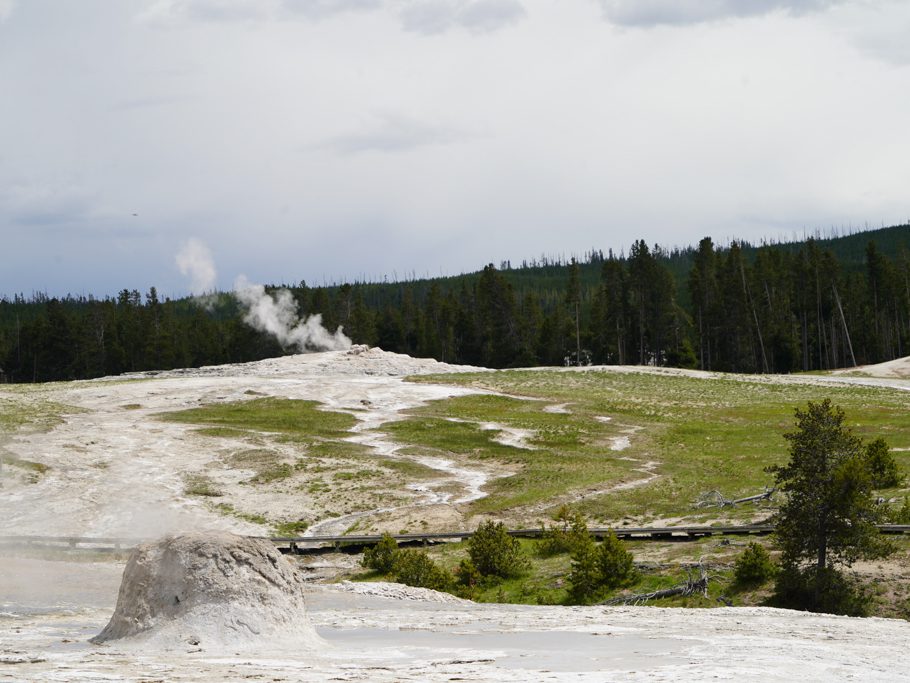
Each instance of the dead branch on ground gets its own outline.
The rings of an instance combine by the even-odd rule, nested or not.
[[[648,593],[635,594],[615,597],[599,604],[606,605],[641,605],[653,600],[678,596],[690,596],[698,593],[707,598],[708,585],[712,577],[707,573],[705,565],[698,565],[699,572],[697,576],[687,569],[688,578],[685,582],[673,587],[659,590]]]
[[[727,499],[719,490],[714,490],[702,493],[695,505],[696,508],[720,507],[732,507],[742,503],[750,502],[756,503],[763,501],[770,501],[776,490],[775,488],[767,489],[762,493],[737,499]]]

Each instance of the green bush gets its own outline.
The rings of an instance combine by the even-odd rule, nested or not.
[[[772,605],[815,612],[855,616],[865,616],[869,614],[872,602],[872,598],[867,589],[860,583],[847,577],[842,573],[829,566],[820,572],[813,566],[802,569],[794,566],[781,568],[777,576],[774,597],[768,602]]]
[[[400,553],[395,539],[389,534],[385,533],[377,544],[366,549],[360,562],[363,567],[374,570],[383,574],[388,574],[393,571],[396,561]]]
[[[470,560],[465,558],[461,560],[458,566],[454,571],[454,578],[456,585],[455,593],[460,597],[468,599],[475,599],[484,582],[484,578]]]
[[[910,499],[905,495],[903,505],[899,508],[890,510],[887,516],[887,522],[893,524],[910,525]]]
[[[393,570],[395,581],[409,586],[425,588],[442,591],[450,589],[454,583],[451,574],[434,563],[425,552],[411,549],[398,551]]]
[[[637,578],[637,572],[634,566],[634,559],[631,553],[625,549],[624,545],[611,530],[598,548],[596,558],[598,572],[601,584],[608,588],[615,588],[633,583]]]
[[[777,569],[768,552],[763,546],[755,542],[750,542],[746,549],[737,557],[734,567],[734,580],[736,584],[745,585],[763,584],[775,576]]]
[[[528,560],[524,557],[518,540],[509,536],[503,522],[496,523],[489,521],[480,525],[468,541],[468,548],[471,561],[482,576],[513,577],[519,575],[528,565]]]
[[[626,550],[623,543],[611,532],[598,547],[590,535],[586,535],[578,544],[572,554],[571,571],[568,577],[569,587],[568,599],[573,604],[589,604],[604,596],[609,590],[633,583],[638,575],[634,567],[634,559],[631,553]]]
[[[901,485],[904,479],[899,470],[897,463],[891,454],[888,444],[881,438],[877,438],[866,445],[866,463],[871,475],[873,488],[880,489],[895,487]]]
[[[562,506],[554,516],[554,520],[560,524],[549,527],[544,526],[542,535],[537,545],[537,554],[542,557],[550,557],[558,554],[574,552],[585,540],[588,536],[588,529],[584,517],[581,513],[572,511],[566,506]]]
[[[458,584],[472,589],[478,586],[481,582],[483,578],[481,574],[471,560],[467,559],[462,559],[455,571],[455,574]]]
[[[596,546],[592,538],[588,535],[584,540],[578,543],[572,555],[570,573],[568,577],[569,587],[569,601],[573,604],[586,604],[592,602],[602,593],[598,565],[598,554]]]

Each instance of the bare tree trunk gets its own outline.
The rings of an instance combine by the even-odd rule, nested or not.
[[[579,309],[579,302],[576,300],[575,305],[576,338],[577,345],[576,364],[577,366],[581,366],[581,358],[580,351],[581,353],[580,340],[580,332]]]
[[[853,368],[857,365],[848,329],[840,299],[835,285],[832,282],[832,288],[834,293],[835,299],[840,315],[849,351]]]
[[[699,326],[699,344],[700,366],[700,370],[705,370],[704,351],[703,315],[702,308],[699,304],[698,312]]]
[[[743,288],[751,309],[756,327],[761,353],[763,373],[768,373],[769,369],[762,336],[760,325],[757,314],[751,294],[747,286],[743,262],[741,260],[740,265]]]

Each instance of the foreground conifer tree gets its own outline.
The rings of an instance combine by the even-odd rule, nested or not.
[[[883,514],[873,497],[873,478],[867,460],[867,449],[845,424],[845,413],[827,399],[819,403],[809,402],[805,410],[796,409],[796,430],[783,436],[790,442],[790,460],[786,465],[769,468],[776,476],[777,486],[788,497],[780,509],[776,532],[778,545],[782,551],[781,568],[776,587],[777,599],[781,605],[818,611],[858,614],[863,612],[864,601],[838,567],[849,567],[857,560],[881,557],[893,550],[875,527]]]

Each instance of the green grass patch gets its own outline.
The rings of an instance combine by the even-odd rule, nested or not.
[[[730,499],[759,493],[773,481],[763,468],[786,461],[789,455],[783,434],[793,428],[794,408],[826,398],[843,407],[853,430],[865,440],[881,436],[894,448],[906,448],[910,439],[910,393],[882,387],[812,385],[777,382],[764,378],[729,376],[712,379],[660,373],[597,371],[567,372],[545,371],[510,371],[411,378],[415,381],[455,384],[540,400],[526,401],[500,396],[469,396],[435,402],[392,428],[400,438],[464,457],[496,460],[521,467],[517,476],[495,481],[488,488],[491,496],[474,504],[475,512],[500,512],[519,504],[540,503],[567,491],[644,476],[631,471],[635,464],[617,459],[625,456],[657,463],[658,478],[648,485],[598,496],[587,495],[578,507],[592,519],[613,521],[628,517],[643,519],[683,515],[695,521],[718,515],[718,510],[697,510],[692,507],[701,492],[717,489]],[[531,442],[538,451],[523,451],[498,444],[476,424],[446,423],[447,418],[490,421],[535,431],[537,435]],[[623,426],[641,428],[630,436],[631,448],[616,453],[609,451],[609,439],[621,433]],[[724,509],[723,514],[733,519],[749,517],[757,513],[752,505]],[[567,403],[571,414],[545,413],[542,407],[553,403]],[[910,472],[910,453],[894,453],[904,473]],[[601,416],[612,418],[605,425],[596,419]]]
[[[236,517],[237,518],[252,523],[262,525],[268,525],[269,523],[268,519],[263,515],[255,513],[246,513],[238,510],[228,503],[220,503],[214,507],[223,514]]]
[[[4,467],[12,467],[23,471],[26,476],[27,483],[37,483],[40,478],[51,468],[47,465],[42,463],[20,458],[14,455],[7,453],[0,453],[0,470]]]
[[[304,520],[299,520],[295,521],[277,523],[273,528],[274,534],[278,536],[293,537],[302,535],[309,527],[310,523]]]
[[[0,395],[0,433],[13,433],[25,429],[37,431],[49,431],[63,422],[64,415],[82,412],[81,409],[37,397],[34,392],[25,392],[21,391],[14,394]]]
[[[278,434],[288,437],[335,439],[345,436],[357,421],[348,414],[321,410],[318,402],[278,398],[258,398],[245,401],[213,404],[182,411],[162,414],[161,419],[168,421],[204,425],[211,427]]]
[[[189,496],[210,497],[221,497],[223,494],[209,478],[200,475],[187,476],[185,482],[184,493]]]
[[[545,412],[546,403],[502,396],[472,395],[433,402],[412,412],[412,417],[383,426],[395,440],[419,446],[428,454],[446,457],[459,462],[493,460],[517,471],[514,476],[493,480],[486,488],[487,496],[473,504],[474,512],[494,512],[547,500],[571,489],[585,487],[629,475],[635,464],[618,457],[605,446],[611,437],[618,436],[623,426],[598,422],[583,415]],[[488,429],[489,423],[531,432],[525,447],[501,443],[508,435],[496,429]],[[644,443],[638,443],[635,450],[640,450]]]

